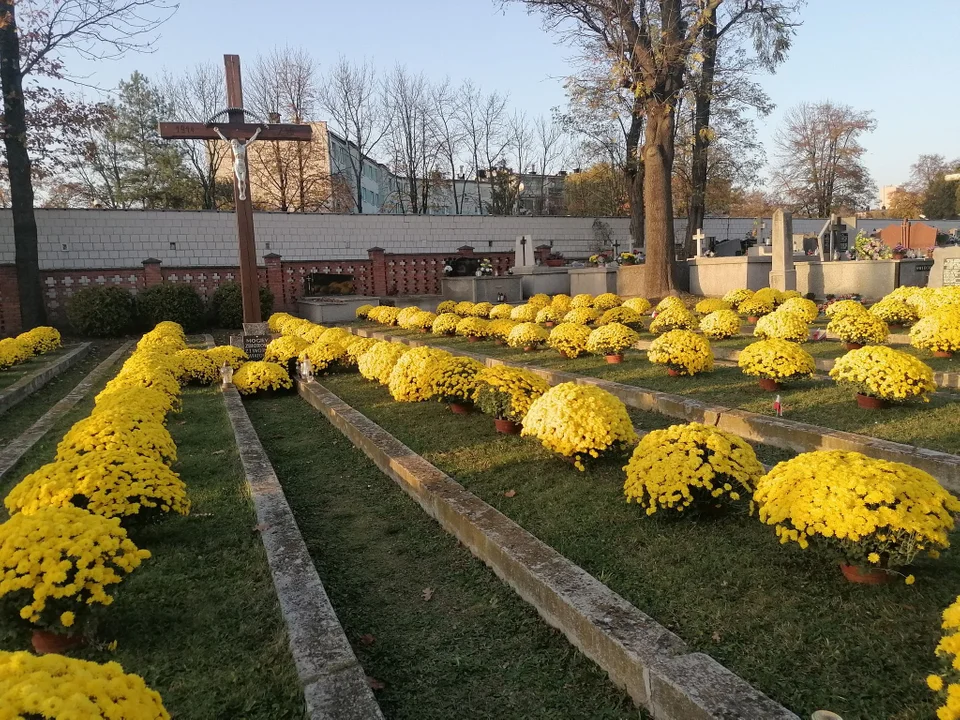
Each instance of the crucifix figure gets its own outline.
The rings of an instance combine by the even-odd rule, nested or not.
[[[259,286],[252,206],[248,180],[247,147],[256,140],[308,142],[312,140],[312,127],[306,124],[258,123],[246,123],[244,110],[239,55],[224,55],[228,108],[206,122],[160,122],[160,136],[165,139],[220,140],[230,143],[234,158],[234,195],[238,230],[240,275],[242,291],[244,324],[261,323]],[[227,115],[227,123],[213,123],[223,115]]]
[[[234,159],[234,172],[239,190],[239,200],[246,200],[247,174],[246,148],[257,140],[264,127],[258,127],[255,133],[245,142],[235,138],[227,139],[216,125],[213,129],[220,138],[231,146]]]

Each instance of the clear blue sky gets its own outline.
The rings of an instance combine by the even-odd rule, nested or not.
[[[284,44],[307,47],[324,67],[343,54],[350,58],[368,58],[385,69],[398,62],[438,80],[448,75],[456,81],[470,77],[484,87],[510,94],[511,104],[533,115],[565,103],[561,81],[568,71],[572,49],[563,47],[518,5],[502,12],[492,0],[369,0],[358,2],[298,0],[264,3],[247,0],[182,0],[179,12],[165,25],[155,53],[88,67],[90,81],[109,88],[135,69],[158,78],[164,68],[174,71],[204,61],[222,62],[223,53],[239,53],[249,64],[259,52]],[[867,163],[878,186],[903,182],[917,154],[938,152],[960,158],[960,93],[957,89],[958,56],[956,34],[960,24],[960,0],[809,0],[788,61],[772,76],[758,78],[778,107],[771,116],[757,122],[770,159],[773,155],[770,139],[786,109],[799,102],[829,99],[874,112],[879,127],[867,140]]]

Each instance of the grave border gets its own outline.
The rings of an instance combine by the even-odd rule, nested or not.
[[[66,371],[75,365],[89,353],[92,347],[92,342],[82,342],[72,348],[53,363],[47,364],[16,381],[0,392],[0,415],[8,411]]]
[[[297,380],[298,393],[420,505],[423,510],[495,572],[550,625],[560,630],[574,646],[600,666],[617,686],[624,688],[637,705],[645,707],[656,720],[727,720],[738,717],[754,720],[799,720],[798,716],[756,689],[709,656],[691,651],[684,641],[548,545],[469,491],[315,380]]]

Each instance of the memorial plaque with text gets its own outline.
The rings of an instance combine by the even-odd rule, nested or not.
[[[960,285],[960,258],[947,258],[943,260],[943,286],[955,286]]]
[[[271,338],[269,335],[243,335],[243,350],[251,361],[260,361],[264,359],[265,349]]]

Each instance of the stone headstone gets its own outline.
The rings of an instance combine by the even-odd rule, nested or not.
[[[514,267],[522,267],[535,266],[536,264],[533,240],[532,235],[521,235],[516,238],[515,245],[515,258]]]
[[[794,265],[793,256],[794,248],[793,237],[792,214],[781,209],[777,209],[773,214],[772,225],[772,268],[769,275],[769,287],[782,291],[796,290],[797,284],[797,275]]]
[[[263,360],[265,353],[266,346],[269,342],[271,337],[268,325],[265,321],[260,323],[243,323],[242,348],[251,360],[258,361]]]
[[[930,272],[928,286],[933,287],[960,286],[960,247],[952,247],[936,248],[933,252],[933,266]]]

